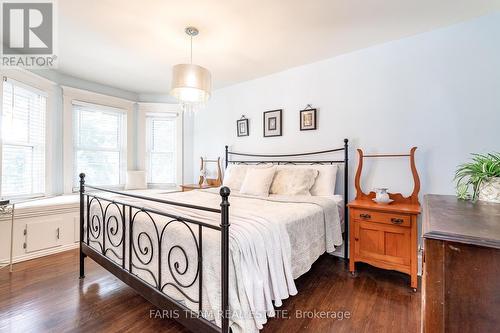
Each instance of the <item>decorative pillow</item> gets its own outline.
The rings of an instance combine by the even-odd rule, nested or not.
[[[242,184],[248,169],[254,169],[259,168],[259,169],[272,167],[272,164],[251,165],[235,164],[229,164],[225,171],[223,182],[223,186],[227,186],[233,191],[240,191]]]
[[[336,177],[338,169],[338,165],[311,165],[310,167],[316,170],[319,172],[315,182],[310,191],[313,196],[329,196],[334,195],[336,181]]]
[[[283,167],[277,169],[271,186],[270,193],[282,195],[304,195],[311,196],[310,190],[315,183],[316,178],[318,175],[318,170],[309,168],[297,167],[290,166],[292,167]]]
[[[126,180],[125,190],[142,189],[147,189],[146,172],[144,171],[127,171]]]
[[[267,197],[275,174],[276,167],[272,167],[262,168],[248,168],[239,193],[250,195],[257,196],[262,196]]]
[[[248,166],[246,165],[241,165],[229,164],[225,172],[223,181],[223,185],[228,187],[234,191],[239,191],[243,182]]]

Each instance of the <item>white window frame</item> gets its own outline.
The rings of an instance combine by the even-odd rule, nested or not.
[[[76,123],[73,117],[73,165],[77,166],[77,152],[80,150],[98,152],[119,152],[119,184],[103,184],[99,185],[109,188],[116,188],[121,189],[125,186],[127,166],[127,114],[126,110],[107,106],[93,103],[84,102],[76,100],[72,100],[72,111],[74,117],[74,106],[87,106],[97,108],[100,112],[114,115],[118,113],[122,113],[121,123],[118,129],[118,135],[120,140],[119,149],[103,148],[99,148],[99,149],[87,146],[81,147],[75,142],[76,134],[79,129],[76,128]],[[79,190],[78,180],[78,176],[81,171],[75,169],[76,167],[73,170],[74,173],[73,178],[73,191],[75,192]]]
[[[155,188],[175,185],[179,185],[183,183],[183,169],[184,165],[183,161],[184,157],[183,126],[183,113],[182,108],[179,104],[159,103],[138,103],[137,132],[137,160],[136,169],[146,171],[148,181],[149,177],[147,168],[148,164],[147,157],[148,153],[147,142],[147,137],[146,114],[159,114],[164,113],[169,115],[167,116],[175,116],[177,120],[176,125],[176,184],[160,184],[148,183],[148,188]]]
[[[53,112],[55,104],[55,91],[56,83],[23,69],[4,69],[0,71],[0,77],[2,80],[2,86],[0,90],[0,108],[2,108],[3,102],[3,80],[11,81],[19,86],[23,86],[27,89],[36,91],[46,97],[45,124],[45,181],[44,192],[37,194],[9,196],[9,198],[18,199],[27,199],[54,195],[57,191],[54,182],[54,151],[53,128],[54,115]],[[3,144],[1,134],[0,137],[0,155],[1,157]],[[1,169],[0,171],[0,182],[1,180]]]
[[[180,116],[176,113],[166,112],[147,112],[146,115],[146,172],[148,187],[160,187],[164,185],[171,186],[177,185],[177,173],[179,172],[177,162],[178,155],[176,151],[180,148],[177,144],[178,137],[177,136],[178,126],[176,118]],[[152,162],[152,155],[155,153],[166,153],[164,152],[158,152],[152,151],[151,147],[153,138],[152,132],[148,132],[151,130],[152,124],[148,124],[149,120],[152,123],[155,119],[162,120],[173,120],[175,123],[176,141],[176,145],[174,153],[175,161],[176,162],[175,169],[175,178],[174,182],[166,183],[152,182],[151,177],[150,170]]]
[[[135,102],[120,98],[92,92],[67,86],[62,86],[63,92],[63,107],[64,111],[63,115],[64,133],[63,131],[64,181],[64,194],[74,193],[77,189],[74,188],[74,175],[85,170],[74,170],[75,164],[74,157],[73,136],[73,103],[74,101],[106,106],[115,109],[122,109],[126,116],[125,124],[126,133],[124,133],[123,138],[126,142],[125,144],[126,150],[126,156],[124,170],[128,170],[129,167],[134,164],[134,143],[133,139],[134,127],[133,115]],[[124,186],[119,186],[116,188],[121,188]],[[125,182],[125,176],[122,181]]]

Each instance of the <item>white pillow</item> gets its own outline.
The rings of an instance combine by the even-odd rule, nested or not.
[[[267,197],[269,194],[269,190],[273,181],[274,175],[275,175],[276,167],[270,167],[266,168],[248,168],[239,193],[256,196],[262,196]]]
[[[268,168],[272,166],[272,164],[251,165],[237,164],[229,164],[224,173],[223,186],[229,187],[233,191],[240,191],[244,179],[248,169],[253,169],[257,168],[261,169],[264,168]]]
[[[243,182],[247,169],[247,165],[241,165],[229,164],[225,172],[223,181],[223,185],[229,187],[233,191],[239,191]]]
[[[146,172],[144,171],[127,171],[126,180],[125,190],[142,189],[147,189]]]
[[[271,186],[270,193],[282,195],[304,195],[311,196],[310,190],[315,183],[316,178],[318,175],[318,170],[310,168],[288,166],[277,169]]]
[[[334,195],[335,186],[336,182],[336,177],[338,169],[338,165],[311,165],[307,167],[309,167],[318,170],[318,175],[314,184],[310,190],[310,193],[314,196],[327,196]]]

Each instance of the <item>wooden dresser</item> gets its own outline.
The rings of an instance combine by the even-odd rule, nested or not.
[[[418,283],[417,276],[417,240],[418,236],[417,227],[417,217],[420,212],[420,205],[418,199],[418,195],[420,187],[420,180],[416,169],[414,156],[416,147],[412,147],[409,154],[394,154],[364,155],[362,150],[358,149],[359,159],[355,180],[356,194],[356,199],[348,204],[351,227],[349,238],[350,243],[349,252],[350,257],[349,264],[350,273],[355,273],[355,262],[364,262],[377,267],[399,271],[410,275],[410,286],[416,292]],[[383,205],[373,201],[376,195],[373,191],[365,195],[361,188],[360,181],[364,158],[379,158],[381,157],[409,157],[414,184],[414,188],[410,196],[405,197],[399,193],[388,193],[392,203]]]
[[[423,231],[424,243],[422,313],[422,331],[430,333],[441,332],[497,332],[500,328],[500,204],[492,204],[479,201],[475,203],[459,200],[455,196],[425,195]]]

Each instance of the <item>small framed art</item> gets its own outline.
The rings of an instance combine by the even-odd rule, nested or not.
[[[237,135],[238,137],[249,136],[249,120],[246,118],[242,117],[241,119],[237,120]]]
[[[277,110],[267,111],[263,113],[263,136],[265,137],[282,136],[282,109]]]
[[[302,110],[300,112],[300,129],[301,131],[310,130],[316,130],[317,128],[317,111],[318,110],[310,108],[312,109],[308,109]]]

